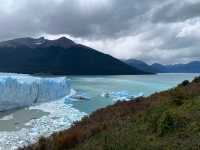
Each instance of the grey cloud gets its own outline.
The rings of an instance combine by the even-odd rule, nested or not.
[[[171,22],[175,22],[184,21],[184,20],[196,17],[199,17],[200,13],[200,2],[196,3],[185,1],[174,1],[172,2],[167,4],[160,8],[156,11],[154,13],[152,17],[152,21],[156,23],[161,22],[166,23]]]
[[[91,8],[96,6],[94,5],[90,5],[89,0],[85,2],[87,6],[80,8],[79,4],[80,0],[68,1],[70,0],[64,0],[59,3],[53,0],[46,0],[38,1],[40,0],[30,1],[20,0],[15,4],[21,6],[17,11],[10,15],[5,15],[4,21],[6,22],[5,27],[9,24],[17,24],[15,31],[13,34],[18,31],[21,33],[24,31],[24,33],[37,30],[39,32],[43,32],[51,34],[69,34],[76,37],[93,38],[113,38],[117,37],[122,36],[124,32],[128,33],[128,31],[134,26],[135,20],[139,20],[141,23],[142,17],[140,17],[150,10],[153,6],[157,4],[159,0],[154,0],[150,2],[149,0],[125,0],[107,0],[111,3],[108,5],[101,5],[101,1],[96,1],[92,0],[99,9]],[[1,29],[5,29],[4,28],[0,27],[0,32],[6,31]],[[20,30],[20,27],[26,26],[23,30]],[[13,28],[6,28],[8,29],[12,31]],[[137,19],[140,18],[141,20]],[[14,22],[10,21],[13,20]],[[136,27],[139,28],[139,26]]]
[[[200,18],[200,2],[190,2],[193,0],[185,0],[181,1],[173,0],[103,0],[40,0],[0,0],[4,5],[0,5],[0,40],[2,40],[25,36],[52,35],[68,35],[77,41],[119,58],[136,58],[144,60],[150,63],[158,61],[165,63],[170,63],[200,59],[199,46],[198,26],[200,29],[200,19],[194,20],[192,18]],[[188,23],[187,20],[192,20],[192,23]],[[183,32],[182,36],[178,36]]]

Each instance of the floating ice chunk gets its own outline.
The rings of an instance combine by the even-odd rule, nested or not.
[[[134,99],[139,97],[143,97],[144,95],[144,93],[140,92],[139,94],[131,96],[130,99]]]
[[[111,93],[113,97],[117,97],[115,98],[120,97],[129,97],[129,93],[126,91],[121,91],[117,92],[113,92]]]
[[[119,101],[130,101],[130,99],[126,97],[117,97],[119,98],[114,98],[113,100],[114,102]]]
[[[75,89],[71,89],[70,92],[70,94],[69,95],[65,97],[65,101],[67,102],[69,100],[75,101],[80,100],[90,100],[91,98],[87,96],[83,93],[78,93]]]
[[[73,98],[71,97],[75,97],[77,95],[77,91],[76,90],[72,88],[71,90],[70,88],[70,94],[65,97],[66,102],[68,100],[72,100]]]
[[[110,97],[110,93],[106,92],[103,92],[101,95],[101,97],[105,98],[109,98]]]
[[[11,74],[6,75],[1,73],[0,78],[0,93],[1,91],[0,98],[0,111],[3,111],[16,108],[23,107],[31,105],[35,103],[45,102],[55,100],[64,97],[70,93],[70,88],[69,79],[68,81],[65,77],[49,78],[45,78],[35,77],[27,75]]]
[[[82,95],[75,95],[71,97],[70,98],[78,100],[90,100],[90,98]]]
[[[77,91],[76,90],[72,88],[71,90],[70,88],[70,94],[67,96],[70,97],[76,95]]]
[[[114,102],[119,101],[129,101],[134,99],[138,97],[144,96],[144,94],[142,92],[136,95],[131,95],[126,91],[121,91],[117,92],[110,92],[112,93],[108,95],[112,95],[110,96],[112,97]]]

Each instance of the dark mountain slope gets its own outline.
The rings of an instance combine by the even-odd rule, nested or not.
[[[132,67],[110,56],[97,51],[91,48],[75,43],[65,37],[55,40],[49,40],[42,38],[36,39],[28,38],[24,38],[12,40],[0,43],[0,72],[6,72],[25,73],[32,74],[39,73],[61,75],[120,75],[141,74],[145,74],[145,72],[138,69]]]
[[[69,48],[71,46],[76,44],[76,43],[69,39],[65,37],[62,37],[56,40],[48,40],[43,37],[36,39],[28,37],[26,38],[20,38],[6,41],[0,42],[0,46],[1,48],[10,47],[15,48],[22,47],[37,48],[41,48],[41,47],[45,48],[45,47],[47,48],[51,46],[66,48]]]
[[[124,62],[131,66],[139,69],[146,72],[155,73],[157,72],[154,68],[142,61],[134,59],[127,59],[129,60],[124,60]]]
[[[200,73],[200,61],[195,61],[185,64],[180,64],[168,65],[164,65],[157,63],[150,65],[149,65],[142,61],[134,59],[131,59],[122,61],[133,67],[138,68],[138,69],[146,72],[159,73]]]

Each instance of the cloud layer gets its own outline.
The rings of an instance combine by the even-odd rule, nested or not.
[[[142,59],[143,60],[150,63],[157,62],[168,64],[173,63],[186,62],[200,59],[200,44],[199,40],[200,36],[200,4],[199,0],[184,0],[180,1],[172,0],[125,0],[55,0],[0,0],[0,40],[4,40],[18,37],[29,36],[36,36],[45,35],[50,38],[53,38],[62,35],[66,35],[78,42],[82,43],[119,58],[125,59],[132,58]]]

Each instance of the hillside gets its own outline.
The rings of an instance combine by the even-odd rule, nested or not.
[[[124,75],[141,74],[145,74],[145,72],[138,69],[132,67],[109,55],[104,54],[86,46],[76,43],[69,39],[63,37],[56,40],[48,40],[44,38],[35,39],[31,38],[23,38],[0,42],[0,72],[24,73],[27,74],[44,74],[67,75]]]
[[[70,129],[54,134],[48,138],[41,138],[38,143],[19,150],[66,150],[68,149],[79,150],[132,150],[136,149],[143,150],[184,150],[199,149],[200,137],[200,76],[191,82],[185,81],[175,88],[160,93],[156,93],[146,98],[142,97],[132,101],[126,102],[119,102],[112,106],[98,110],[88,117],[83,118],[81,122],[76,122]]]

